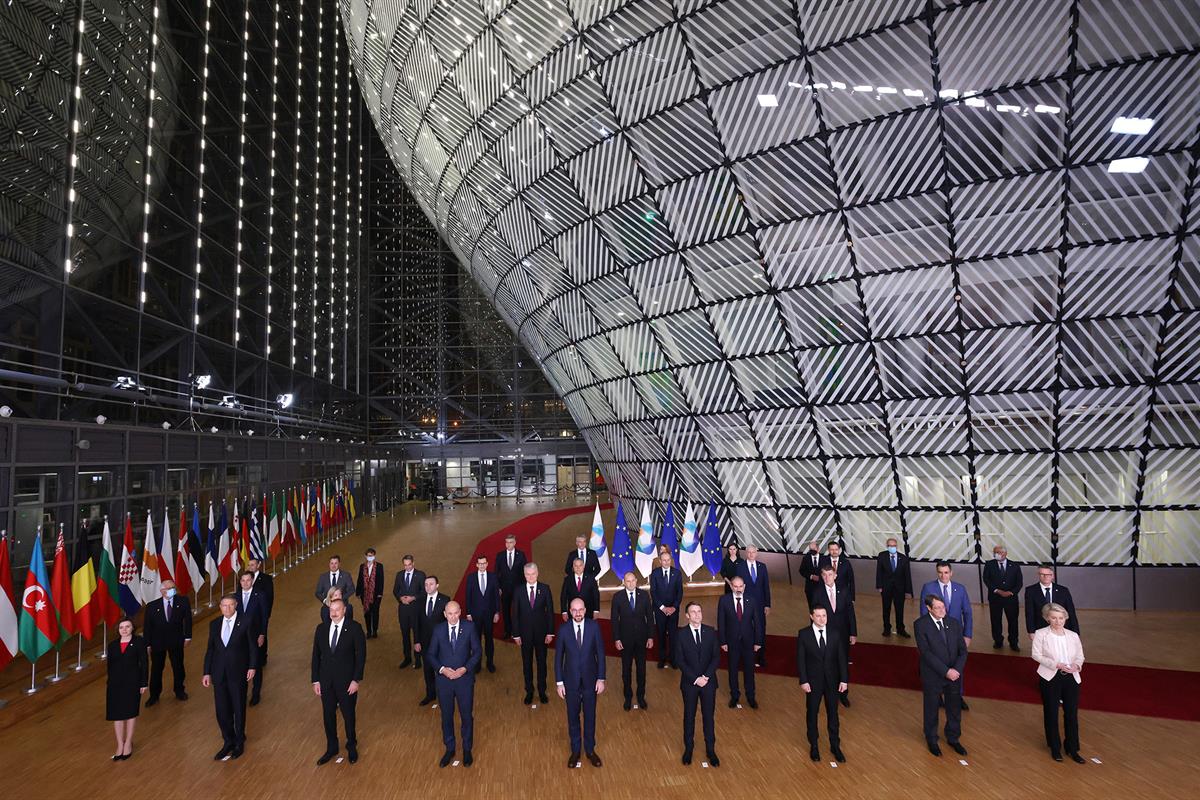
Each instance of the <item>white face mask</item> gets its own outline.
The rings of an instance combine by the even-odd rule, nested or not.
[[[994,556],[995,560],[999,561],[1003,561],[1004,559],[1003,555],[1001,554],[994,554]]]
[[[369,563],[373,563],[375,560],[375,556],[371,555],[366,556],[366,561]]]
[[[174,588],[169,588],[166,592],[167,598],[174,598],[177,594],[177,590]]]

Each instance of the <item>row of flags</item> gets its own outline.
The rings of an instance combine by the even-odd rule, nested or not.
[[[636,568],[646,578],[655,569],[658,556],[654,526],[649,502],[643,504],[636,544],[631,540],[622,503],[618,502],[611,554],[606,544],[605,534],[598,502],[594,511],[589,548],[595,552],[602,567],[597,579],[611,570],[619,577]],[[668,501],[659,543],[669,548],[675,562],[689,578],[703,566],[715,577],[719,574],[722,560],[721,543],[715,503],[710,503],[704,529],[701,533],[692,503],[687,504],[684,518],[682,538],[678,534],[673,504]]]
[[[15,600],[7,534],[0,532],[0,670],[20,652],[32,662],[77,634],[91,640],[99,624],[114,625],[123,615],[132,615],[160,596],[163,580],[173,580],[179,593],[198,592],[207,579],[209,587],[243,569],[250,559],[275,558],[357,517],[353,479],[339,478],[270,493],[257,501],[228,504],[222,500],[219,517],[211,502],[202,536],[200,508],[193,503],[190,530],[185,509],[180,511],[178,534],[173,543],[168,519],[164,516],[160,537],[155,535],[153,517],[147,513],[144,543],[140,555],[135,543],[132,518],[127,513],[119,561],[115,558],[109,521],[104,519],[102,548],[94,564],[84,532],[76,538],[72,556],[68,558],[60,523],[50,575],[46,573],[41,527],[35,535],[26,582],[18,606]]]

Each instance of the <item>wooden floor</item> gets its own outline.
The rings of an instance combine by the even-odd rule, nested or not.
[[[1195,756],[1200,740],[1200,724],[1086,711],[1081,719],[1085,765],[1051,762],[1042,742],[1040,706],[974,698],[964,718],[963,742],[970,752],[966,766],[950,753],[938,760],[925,751],[920,728],[920,695],[915,692],[856,686],[853,707],[842,714],[843,766],[808,761],[801,695],[793,678],[759,677],[759,711],[727,709],[723,674],[717,713],[719,769],[680,765],[681,732],[678,672],[649,670],[649,711],[622,711],[618,661],[609,661],[610,690],[599,702],[598,750],[606,766],[566,772],[566,723],[562,705],[553,694],[549,706],[523,707],[519,659],[515,646],[497,645],[497,674],[481,673],[476,688],[475,766],[437,768],[442,749],[438,710],[417,707],[424,688],[419,671],[396,669],[401,656],[393,602],[385,606],[381,638],[371,641],[359,715],[360,762],[314,766],[324,746],[319,704],[307,679],[312,631],[320,616],[312,588],[326,561],[321,554],[278,578],[270,657],[262,704],[249,711],[247,754],[240,760],[216,764],[210,757],[221,746],[210,694],[198,682],[207,629],[198,632],[187,655],[189,702],[179,703],[167,692],[156,707],[141,712],[132,760],[113,765],[111,724],[104,721],[104,681],[95,681],[0,734],[0,778],[6,787],[36,787],[37,797],[116,798],[151,782],[157,796],[288,798],[417,792],[421,796],[524,797],[689,798],[697,796],[792,797],[812,791],[854,798],[940,796],[1012,797],[1014,793],[1061,797],[1193,797],[1200,778]],[[476,541],[510,522],[551,505],[492,503],[429,514],[409,511],[359,521],[357,532],[334,545],[352,570],[365,546],[375,546],[391,577],[403,552],[415,552],[419,568],[438,573],[448,594],[455,590]],[[1114,632],[1129,629],[1134,616],[1125,612],[1087,612],[1089,659],[1200,670],[1195,619],[1184,642],[1152,662]],[[563,557],[575,533],[589,527],[588,515],[572,516],[538,539],[533,551],[556,593]],[[799,592],[780,585],[770,629],[777,634],[798,627],[802,608]],[[860,615],[864,639],[880,641],[877,605],[865,597]],[[1173,619],[1137,614],[1138,633],[1155,640]],[[1014,656],[1014,668],[1031,669],[1027,655]],[[1112,630],[1114,641],[1105,646],[1103,633]]]

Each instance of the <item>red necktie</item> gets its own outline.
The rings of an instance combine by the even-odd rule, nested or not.
[[[743,615],[742,602],[741,598],[736,598],[736,615],[738,620],[741,621]]]
[[[531,586],[529,589],[529,594],[530,604],[532,608],[535,603],[535,587]]]
[[[581,577],[577,575],[577,592],[581,592]]]

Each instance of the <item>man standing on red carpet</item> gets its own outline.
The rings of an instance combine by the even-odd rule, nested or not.
[[[924,605],[928,613],[918,618],[914,625],[915,638],[920,656],[920,673],[923,689],[923,727],[928,749],[934,756],[942,756],[938,741],[939,703],[944,704],[946,713],[945,734],[949,747],[962,757],[968,754],[960,742],[963,672],[967,656],[967,647],[960,622],[948,615],[945,603],[937,594],[930,593],[924,596]]]

